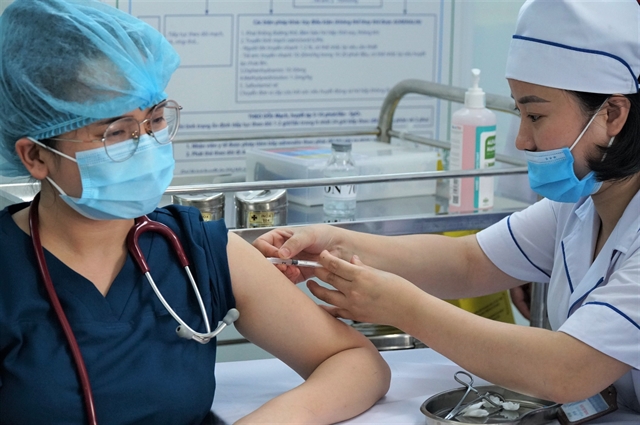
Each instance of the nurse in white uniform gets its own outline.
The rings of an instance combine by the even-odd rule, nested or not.
[[[515,145],[526,152],[531,188],[546,198],[473,236],[458,238],[430,235],[387,237],[347,231],[324,225],[274,230],[254,242],[264,255],[319,260],[326,268],[317,270],[278,265],[296,283],[315,275],[335,288],[325,288],[312,281],[307,284],[316,296],[334,306],[326,308],[336,316],[361,321],[393,325],[413,335],[475,375],[514,390],[563,403],[586,399],[615,383],[620,406],[640,412],[640,5],[637,1],[528,0],[522,7],[509,52],[506,76],[522,120]],[[528,281],[549,282],[548,309],[552,330],[509,325],[473,315],[440,300],[481,295],[511,288]]]

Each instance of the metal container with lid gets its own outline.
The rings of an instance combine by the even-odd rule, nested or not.
[[[213,221],[225,218],[224,217],[225,203],[225,197],[224,193],[215,193],[213,194],[189,195],[172,195],[172,202],[175,204],[194,207],[200,210],[204,221]]]
[[[272,227],[271,226],[285,225],[287,222],[287,193],[285,189],[279,190],[262,190],[239,192],[235,194],[236,222],[236,227],[241,228]]]

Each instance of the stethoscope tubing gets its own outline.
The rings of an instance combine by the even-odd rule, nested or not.
[[[146,272],[145,275],[150,285],[158,298],[165,308],[176,321],[182,326],[183,326],[196,335],[196,332],[185,323],[170,306],[164,298],[159,290],[149,272]],[[188,267],[184,268],[187,272],[187,273],[196,292],[196,296],[202,313],[206,318],[206,311],[202,299]],[[205,323],[208,335],[211,331],[210,326],[207,319]]]
[[[202,344],[206,344],[223,330],[228,325],[226,318],[218,328],[212,332],[210,327],[209,320],[200,292],[194,279],[189,267],[189,262],[182,246],[174,232],[164,224],[150,220],[147,216],[142,216],[135,219],[135,224],[128,234],[127,239],[127,246],[129,251],[148,281],[159,300],[170,314],[180,325],[176,330],[177,334],[181,337],[187,339],[192,339]],[[147,263],[138,243],[140,235],[146,232],[153,232],[161,234],[172,246],[173,250],[176,255],[179,262],[184,269],[188,277],[197,299],[200,310],[206,329],[206,333],[200,333],[195,331],[184,322],[170,306],[159,290],[152,277]]]
[[[97,420],[92,392],[88,373],[79,347],[77,341],[62,307],[54,287],[49,273],[40,239],[39,228],[38,208],[40,197],[40,192],[34,198],[30,207],[29,216],[29,224],[32,241],[41,275],[46,290],[57,317],[60,323],[72,353],[72,357],[75,363],[78,376],[81,384],[85,407],[89,425],[97,425]]]
[[[207,334],[211,332],[209,321],[203,301],[192,274],[189,267],[189,263],[183,248],[176,236],[167,226],[161,223],[149,220],[146,216],[136,218],[134,226],[128,234],[127,239],[127,246],[129,251],[141,270],[144,274],[156,295],[167,310],[176,321],[195,335],[197,334],[194,330],[189,327],[174,311],[163,297],[150,274],[150,270],[138,243],[140,235],[150,231],[159,233],[169,241],[181,265],[185,269],[191,285],[196,295],[202,317],[206,318],[205,323]]]

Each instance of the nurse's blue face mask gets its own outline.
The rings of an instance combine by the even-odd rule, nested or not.
[[[570,203],[577,202],[580,197],[588,196],[595,193],[600,189],[602,182],[596,181],[594,173],[590,172],[580,181],[575,174],[573,165],[574,161],[571,151],[581,139],[604,105],[606,100],[591,118],[583,130],[571,146],[547,151],[525,151],[528,165],[528,175],[531,189],[542,196],[554,201]]]
[[[77,212],[86,217],[97,220],[130,219],[150,213],[156,208],[172,179],[175,165],[171,140],[174,133],[173,129],[165,126],[164,129],[120,142],[107,151],[104,147],[77,152],[74,158],[45,145],[39,141],[30,139],[35,143],[65,158],[77,163],[82,181],[82,194],[80,198],[69,196],[48,176],[47,180],[58,190],[61,199]],[[118,162],[113,158],[126,158]],[[132,152],[131,145],[135,146]]]

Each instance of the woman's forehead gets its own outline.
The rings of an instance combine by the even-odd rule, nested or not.
[[[556,102],[571,102],[575,100],[569,95],[566,90],[530,83],[513,79],[508,79],[508,82],[511,89],[511,94],[515,101],[521,104],[529,104],[533,103],[538,104]]]

